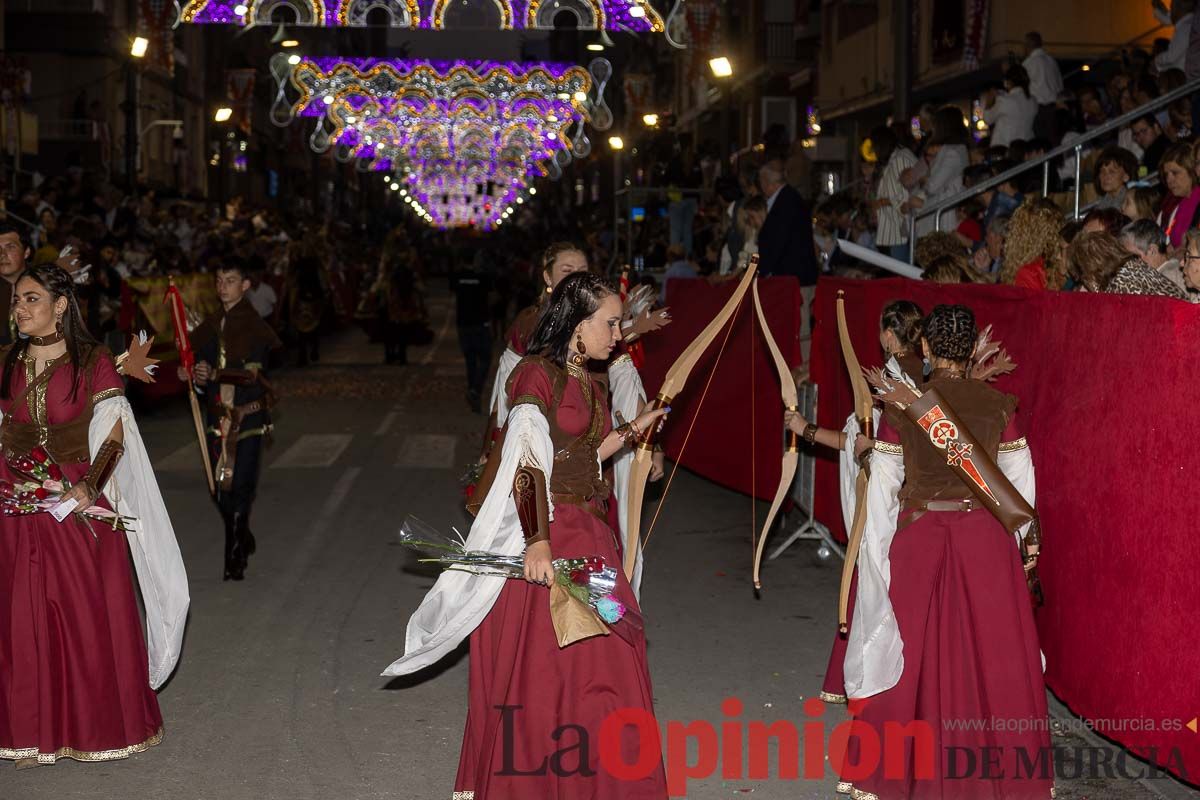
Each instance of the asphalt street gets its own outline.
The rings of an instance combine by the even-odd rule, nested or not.
[[[253,522],[259,548],[243,583],[221,582],[222,527],[202,482],[184,402],[143,415],[140,420],[188,567],[192,598],[191,618],[179,670],[159,695],[167,731],[162,745],[125,761],[95,764],[70,763],[19,771],[0,766],[0,800],[147,798],[246,800],[392,799],[447,800],[452,792],[466,708],[467,657],[464,652],[414,679],[390,681],[379,674],[402,650],[406,620],[434,579],[395,539],[401,522],[410,513],[441,527],[468,525],[457,478],[479,450],[484,419],[470,412],[464,399],[464,371],[447,296],[430,300],[436,338],[429,347],[411,349],[409,366],[384,367],[381,349],[355,330],[331,338],[318,366],[277,375],[282,399]],[[728,721],[720,702],[733,696],[744,710],[733,722],[807,721],[802,703],[819,692],[833,629],[840,562],[817,563],[814,543],[801,542],[764,568],[765,589],[756,597],[750,578],[751,501],[680,470],[648,548],[643,597],[659,722]],[[798,781],[710,776],[689,781],[687,797],[709,800],[747,796],[763,800],[833,799],[835,778],[828,769],[823,779]],[[1122,780],[1060,781],[1058,797],[1154,797],[1145,785]],[[845,718],[842,706],[826,711],[829,727]]]

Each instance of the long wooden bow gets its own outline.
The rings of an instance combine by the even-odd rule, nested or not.
[[[854,412],[864,436],[871,437],[873,418],[871,393],[851,342],[845,312],[844,292],[839,290],[836,304],[838,331],[843,356],[852,386],[854,399]],[[850,587],[866,521],[866,497],[869,474],[868,466],[864,463],[856,479],[855,494],[856,502],[854,515],[849,535],[839,594],[839,632],[847,633],[847,612]]]
[[[786,436],[779,483],[771,507],[760,532],[753,563],[753,581],[756,589],[761,588],[760,568],[766,540],[774,521],[791,486],[798,463],[799,437],[789,429],[785,429]],[[799,411],[796,385],[788,365],[770,330],[760,299],[757,280],[753,283],[753,297],[758,320],[780,378],[782,403],[787,411]]]
[[[655,409],[668,406],[673,398],[684,388],[690,374],[704,353],[736,313],[757,272],[758,258],[755,254],[733,294],[721,310],[676,360],[667,372],[653,405]],[[631,466],[629,479],[627,524],[629,529],[625,538],[627,545],[624,561],[624,570],[628,579],[632,579],[638,552],[642,546],[641,537],[641,519],[645,485],[649,472],[658,426],[650,426],[639,439]]]

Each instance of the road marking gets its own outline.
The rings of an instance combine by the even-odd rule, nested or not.
[[[345,501],[353,484],[362,470],[360,467],[351,467],[344,472],[335,483],[323,506],[317,525],[318,529],[323,528],[331,519]]]
[[[272,464],[272,468],[318,468],[329,467],[336,461],[349,445],[352,438],[352,434],[304,434]]]
[[[154,464],[154,470],[166,472],[203,471],[201,456],[198,443],[194,441],[186,444],[164,457]]]
[[[457,437],[449,435],[427,434],[413,434],[404,438],[395,466],[403,468],[434,469],[449,469],[454,467]]]
[[[450,324],[451,317],[453,313],[448,305],[441,328],[435,338],[428,352],[424,354],[421,360],[421,365],[427,365],[431,363],[448,331]]]
[[[375,436],[382,436],[388,433],[397,416],[397,411],[392,411],[387,413],[374,433]]]

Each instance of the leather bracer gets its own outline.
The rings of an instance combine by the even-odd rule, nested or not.
[[[516,472],[513,484],[513,495],[525,539],[526,545],[549,540],[549,510],[544,473],[540,470],[527,467],[519,467]]]
[[[116,467],[117,463],[124,453],[124,445],[112,440],[106,440],[99,449],[88,471],[83,479],[98,498],[101,495]]]

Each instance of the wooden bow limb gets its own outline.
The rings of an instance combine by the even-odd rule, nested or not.
[[[869,474],[869,467],[864,463],[856,479],[855,494],[855,510],[847,545],[846,556],[844,561],[839,596],[838,619],[840,633],[846,633],[848,629],[847,615],[849,592],[866,521],[867,510],[866,503]],[[844,292],[839,290],[836,303],[838,332],[843,356],[849,375],[854,395],[854,412],[864,436],[871,437],[873,418],[871,393],[850,339],[845,311]]]
[[[765,544],[773,523],[791,486],[798,463],[799,437],[788,428],[782,460],[780,481],[768,514],[764,521],[755,550],[753,566],[753,581],[756,589],[761,589],[760,570]],[[771,332],[762,306],[756,278],[753,285],[753,298],[758,321],[780,378],[782,403],[788,411],[798,411],[798,397],[795,383],[790,369]]]
[[[180,363],[188,377],[187,388],[191,411],[202,458],[202,463],[210,495],[216,496],[216,487],[198,398],[195,390],[194,377],[195,356],[189,341],[184,300],[172,277],[163,301],[170,303],[174,328],[176,347],[180,357]]]
[[[746,294],[757,271],[758,258],[755,254],[733,294],[714,318],[676,360],[667,372],[658,394],[652,403],[655,409],[668,406],[673,398],[684,388],[690,374],[704,353],[734,316]],[[624,570],[627,578],[632,579],[639,549],[643,546],[641,539],[641,516],[645,485],[649,473],[658,425],[653,425],[639,438],[630,472],[626,521],[629,531],[625,539],[629,544],[624,554]]]

